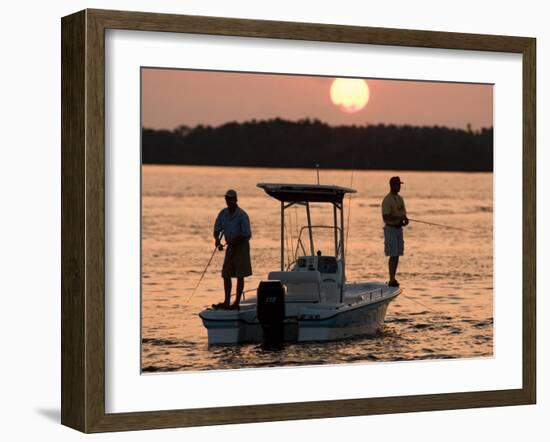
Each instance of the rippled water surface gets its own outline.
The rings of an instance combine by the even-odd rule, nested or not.
[[[208,346],[207,333],[198,315],[203,308],[223,300],[223,282],[220,276],[223,253],[216,253],[198,289],[193,291],[213,251],[212,226],[217,213],[225,206],[223,195],[229,187],[239,192],[239,204],[250,216],[253,234],[251,245],[253,276],[248,278],[245,289],[254,288],[270,271],[278,269],[280,257],[279,202],[270,198],[255,184],[259,182],[316,182],[315,172],[310,170],[179,166],[143,166],[142,221],[142,370],[146,372],[221,369],[291,365],[302,365],[491,356],[493,351],[492,173],[399,172],[404,183],[401,193],[405,200],[410,218],[459,227],[468,231],[452,230],[412,222],[405,230],[405,255],[401,259],[397,275],[404,293],[389,305],[384,329],[376,336],[328,343],[291,344],[277,351],[265,349],[260,345]],[[355,187],[358,192],[351,201],[347,264],[347,281],[387,280],[387,259],[383,254],[383,231],[379,205],[388,188],[388,179],[394,172],[368,171],[342,171],[321,170],[321,183]],[[296,232],[306,221],[299,209],[290,209],[288,221],[289,248],[296,246]],[[313,224],[331,223],[332,211],[322,205],[313,207]],[[333,239],[321,237],[316,247],[327,251]]]

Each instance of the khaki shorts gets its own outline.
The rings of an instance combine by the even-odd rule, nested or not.
[[[249,241],[244,241],[236,246],[228,246],[226,249],[225,257],[222,269],[221,276],[224,278],[238,277],[236,278],[246,277],[252,275]]]
[[[385,255],[390,257],[401,256],[404,254],[404,250],[403,229],[391,227],[386,225],[384,228],[384,243]]]

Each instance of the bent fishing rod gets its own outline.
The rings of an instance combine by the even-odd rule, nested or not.
[[[201,275],[199,280],[192,293],[187,300],[186,302],[187,304],[194,295],[199,286],[202,281],[205,274],[212,261],[215,254],[217,250],[223,250],[224,246],[220,242],[219,245],[216,245]],[[219,238],[219,242],[223,238],[224,234],[223,230]]]
[[[409,221],[434,226],[450,229],[457,230],[470,233],[477,233],[472,231],[457,227],[446,225],[430,222],[419,220],[408,218]]]

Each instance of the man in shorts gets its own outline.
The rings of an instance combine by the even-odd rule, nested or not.
[[[388,286],[397,287],[400,285],[395,277],[398,265],[399,259],[404,253],[403,227],[408,225],[409,221],[406,215],[406,210],[404,200],[399,194],[402,182],[398,176],[390,177],[389,183],[390,185],[390,191],[383,200],[382,205],[382,216],[385,224],[384,229],[384,237],[385,255],[389,257],[388,268],[389,266],[389,277]]]
[[[244,278],[252,274],[250,255],[249,241],[251,237],[251,231],[249,218],[246,212],[237,205],[237,192],[231,189],[226,192],[225,197],[227,207],[221,210],[216,219],[213,233],[216,247],[220,248],[222,232],[227,246],[221,274],[224,280],[225,299],[223,303],[213,305],[214,308],[235,309],[239,310],[239,305],[244,289]],[[232,286],[232,278],[237,278],[236,299],[234,303],[230,305]]]

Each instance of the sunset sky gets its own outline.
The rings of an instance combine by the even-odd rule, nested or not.
[[[318,119],[331,125],[401,124],[418,125],[438,125],[465,129],[469,122],[473,129],[493,126],[493,86],[489,85],[365,79],[368,86],[368,102],[359,111],[353,102],[347,109],[356,110],[347,112],[337,105],[331,97],[331,86],[335,77],[325,77],[179,70],[143,68],[142,73],[142,123],[145,128],[172,129],[182,124],[193,127],[199,124],[216,126],[232,121],[263,120],[277,117],[293,121],[306,118]],[[353,89],[350,94],[353,101],[361,94]]]

